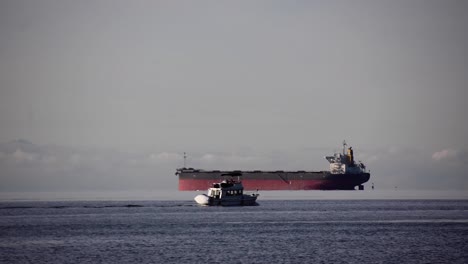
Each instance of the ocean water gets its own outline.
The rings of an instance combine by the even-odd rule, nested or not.
[[[14,201],[0,202],[0,263],[468,263],[468,200],[406,200],[402,199],[394,200],[262,200],[260,195],[259,205],[251,207],[203,207],[195,205],[192,200],[162,201],[62,201],[20,202]]]

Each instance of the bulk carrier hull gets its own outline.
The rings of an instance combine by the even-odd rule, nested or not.
[[[184,169],[180,169],[176,172],[179,177],[179,191],[190,191],[203,190],[209,188],[213,183],[219,181],[222,174],[238,173],[242,173],[242,182],[245,190],[352,190],[368,181],[370,177],[370,173],[350,174],[332,174],[327,171],[312,172],[294,171],[283,172],[271,171],[208,171]]]
[[[351,146],[346,150],[347,142],[343,141],[343,153],[336,153],[330,156],[325,156],[325,158],[330,164],[330,171],[263,171],[259,170],[251,171],[237,171],[202,170],[190,168],[185,168],[185,152],[184,155],[184,168],[177,169],[176,174],[179,178],[179,190],[184,191],[204,190],[210,187],[214,182],[218,182],[223,175],[227,175],[234,174],[242,176],[242,183],[245,190],[354,190],[357,185],[360,190],[364,189],[362,184],[369,180],[370,174],[363,163],[354,161],[354,153]]]

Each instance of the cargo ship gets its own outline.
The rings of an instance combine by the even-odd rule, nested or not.
[[[295,171],[275,171],[253,170],[246,171],[236,170],[232,171],[220,170],[208,170],[189,168],[185,168],[185,161],[186,157],[184,153],[184,167],[176,170],[176,174],[179,179],[179,185],[178,189],[181,191],[188,191],[205,190],[211,186],[214,182],[218,182],[222,174],[237,173],[242,175],[242,183],[245,190],[352,190],[356,189],[363,190],[364,188],[363,184],[368,181],[370,177],[370,173],[362,162],[355,162],[354,155],[352,147],[348,147],[344,140],[342,153],[336,153],[330,156],[324,156],[329,163],[330,171],[305,171],[301,170]]]

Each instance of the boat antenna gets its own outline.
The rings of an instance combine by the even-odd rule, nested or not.
[[[345,152],[347,144],[345,140],[343,140],[343,155],[347,154]]]
[[[184,168],[186,168],[186,161],[187,155],[186,157],[186,152],[184,152]]]

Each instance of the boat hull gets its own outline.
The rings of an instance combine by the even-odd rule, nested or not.
[[[210,197],[204,194],[199,195],[195,196],[194,200],[200,205],[207,206],[250,206],[257,205],[256,200],[258,196],[258,194],[253,194],[249,195],[245,194],[241,196],[233,196],[229,197],[229,196],[223,198],[217,199],[213,197]]]
[[[348,174],[332,174],[326,171],[314,172],[266,172],[242,172],[242,182],[245,190],[352,190],[368,181],[370,177],[370,173]],[[178,171],[179,181],[179,191],[186,191],[203,190],[210,187],[215,182],[219,181],[221,175],[227,172],[211,171]]]

